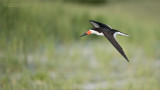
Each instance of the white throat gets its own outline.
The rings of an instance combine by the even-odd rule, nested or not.
[[[90,29],[89,31],[91,31],[91,34],[95,34],[99,36],[104,36],[104,34],[102,32],[100,33],[94,30]]]

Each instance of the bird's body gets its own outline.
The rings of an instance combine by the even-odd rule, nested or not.
[[[117,30],[113,29],[109,26],[96,21],[91,20],[89,21],[92,25],[94,27],[82,35],[80,37],[91,34],[95,34],[99,36],[105,36],[111,43],[119,52],[127,61],[129,61],[123,50],[116,39],[116,35],[120,35],[129,36],[129,35],[123,33]]]

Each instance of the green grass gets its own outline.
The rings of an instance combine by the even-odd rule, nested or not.
[[[131,61],[129,63],[115,50],[113,48],[110,44],[106,44],[105,42],[100,44],[96,42],[91,42],[87,43],[79,43],[68,46],[62,45],[58,45],[54,51],[52,47],[46,46],[44,51],[38,52],[30,53],[26,56],[27,58],[27,65],[23,62],[26,62],[24,55],[18,56],[9,55],[8,57],[2,56],[1,59],[1,67],[3,71],[1,71],[1,88],[4,89],[43,89],[85,89],[91,87],[95,88],[117,89],[121,88],[122,89],[155,89],[159,89],[159,61],[150,59],[144,54],[144,52],[139,49],[138,51],[133,50],[129,51],[135,54],[133,55],[129,55]],[[135,49],[137,47],[131,46]],[[137,56],[133,58],[132,56]]]
[[[136,90],[156,90],[160,89],[159,85],[160,81],[159,74],[160,76],[160,57],[159,38],[160,40],[159,32],[160,14],[159,7],[160,1],[142,1],[136,2],[129,2],[125,1],[121,2],[111,2],[101,5],[64,2],[40,2],[36,1],[10,2],[1,1],[0,6],[0,78],[0,89],[5,90],[24,90],[28,89],[31,90],[40,89],[44,90],[68,89],[106,89],[113,90],[117,89]],[[107,24],[114,28],[131,35],[130,37],[125,37],[117,36],[118,40],[122,46],[130,61],[129,64],[104,37],[99,37],[92,35],[81,38],[78,37],[92,27],[89,23],[88,20],[96,20]]]

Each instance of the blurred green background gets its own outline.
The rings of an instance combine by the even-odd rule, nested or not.
[[[55,90],[86,89],[92,89],[127,90],[160,90],[160,24],[160,1],[156,0],[93,0],[95,1],[87,0],[50,0],[46,1],[42,0],[31,1],[19,0],[1,0],[0,3],[0,89],[3,90]],[[90,35],[82,38],[78,37],[92,27],[89,22],[89,20],[93,20],[101,22],[130,35],[130,37],[121,36],[117,36],[117,38],[124,50],[130,61],[129,64],[109,42],[105,37],[99,37],[94,35]]]

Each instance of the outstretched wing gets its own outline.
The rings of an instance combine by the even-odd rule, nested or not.
[[[119,52],[125,59],[129,62],[129,61],[122,48],[117,41],[114,36],[116,35],[113,35],[117,32],[104,31],[103,32],[103,33],[105,36],[110,42]]]
[[[102,27],[106,28],[111,29],[111,27],[102,23],[96,21],[90,20],[89,21],[92,25],[94,28],[102,28]]]

